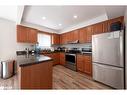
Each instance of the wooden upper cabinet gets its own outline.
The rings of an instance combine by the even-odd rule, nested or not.
[[[88,43],[92,41],[92,27],[90,26],[83,28],[79,30],[79,43]]]
[[[65,33],[66,39],[66,43],[68,43],[72,41],[73,41],[73,32],[72,31],[70,32]]]
[[[61,34],[60,37],[60,44],[63,44],[63,34]]]
[[[109,32],[110,30],[111,32],[110,28],[111,24],[117,22],[121,22],[123,28],[124,22],[124,16],[120,16],[122,17],[115,18],[108,21]]]
[[[87,43],[92,42],[92,28],[93,27],[89,26],[87,27],[86,28],[86,41]]]
[[[29,28],[28,35],[28,42],[31,43],[37,43],[37,31],[38,30]]]
[[[110,21],[106,21],[102,22],[103,24],[103,32],[109,32],[108,22]]]
[[[105,21],[92,25],[85,27],[80,29],[74,30],[73,31],[62,34],[60,40],[61,38],[61,43],[63,44],[67,44],[69,42],[76,41],[74,40],[79,40],[79,43],[88,43],[92,42],[92,35],[98,34],[106,32],[111,32],[110,29],[111,24],[119,21],[120,22],[121,22],[123,26],[124,17],[122,17],[124,16],[113,19]]]
[[[98,23],[93,25],[92,24],[92,29],[93,35],[102,33],[103,31],[103,23]]]
[[[87,34],[86,35],[87,31],[86,33],[86,28],[82,28],[80,29],[79,30],[79,43],[85,43],[86,42],[86,38]]]
[[[73,35],[74,37],[73,32],[74,31],[68,32],[69,35],[68,36],[69,39],[68,42],[72,42],[73,40]]]
[[[66,32],[68,33],[65,33],[66,38],[66,42],[67,44],[70,40],[70,32]]]
[[[60,42],[61,44],[65,44],[66,39],[65,38],[65,34],[61,34],[60,37]]]
[[[56,45],[59,44],[60,44],[60,35],[58,34],[52,34],[52,44]]]
[[[30,43],[37,43],[37,30],[32,28],[24,27],[26,26],[17,25],[17,42]]]
[[[63,33],[65,34],[61,34],[60,39],[60,43],[63,44],[67,44],[68,40],[68,38],[67,33]]]
[[[26,42],[27,40],[27,33],[28,29],[27,28],[23,26],[17,25],[17,42]]]
[[[68,42],[72,42],[78,40],[79,40],[79,35],[78,30],[73,30],[75,31],[67,32],[67,44]]]
[[[79,30],[74,30],[73,33],[73,41],[79,40]]]
[[[78,30],[76,30],[62,34],[60,40],[61,38],[61,43],[63,44],[67,44],[68,43],[79,39],[79,35]]]

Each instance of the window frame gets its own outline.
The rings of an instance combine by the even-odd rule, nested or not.
[[[50,37],[50,41],[51,39],[50,44],[51,46],[48,47],[50,48],[52,45],[52,34],[50,33],[45,32],[41,31],[40,31],[36,34],[38,35],[39,34],[43,34],[51,36]],[[39,44],[38,40],[37,43]],[[43,46],[42,45],[42,47],[43,47]]]

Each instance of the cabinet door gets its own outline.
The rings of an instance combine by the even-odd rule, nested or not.
[[[67,33],[64,33],[64,44],[67,44],[68,42]]]
[[[66,35],[66,41],[67,43],[70,42],[71,38],[70,36],[70,32],[67,32]]]
[[[84,61],[83,63],[84,59],[83,61],[83,55],[77,55],[77,70],[83,72],[84,70]]]
[[[27,42],[27,35],[28,29],[27,28],[23,26],[17,25],[17,42]]]
[[[110,21],[106,21],[102,22],[103,24],[103,32],[109,32],[108,22]]]
[[[60,54],[58,53],[53,53],[53,61],[54,59],[53,65],[56,65],[60,63]]]
[[[61,65],[65,65],[65,53],[60,53],[60,63]]]
[[[77,30],[73,31],[73,41],[79,40],[79,32],[80,31]]]
[[[57,34],[52,34],[52,44],[56,45],[59,44],[60,44],[60,36]]]
[[[28,31],[29,29],[28,34],[28,42],[31,43],[37,43],[37,30],[29,28]]]
[[[70,42],[74,41],[73,40],[73,33],[74,35],[73,31],[69,32],[67,34],[67,43]]]
[[[92,42],[92,28],[93,27],[89,26],[87,27],[86,28],[86,41],[87,43]]]
[[[27,66],[17,68],[19,69],[19,76],[17,77],[21,78],[19,80],[19,84],[20,82],[19,87],[21,89],[52,89],[52,61],[48,61],[38,64]]]
[[[61,34],[60,39],[61,44],[66,44],[67,41],[66,37],[67,38],[65,33],[63,34]]]
[[[63,44],[63,34],[61,34],[60,37],[60,44]]]
[[[87,74],[92,76],[92,60],[91,56],[87,55],[84,55],[84,60],[83,58],[84,62],[84,72]]]
[[[70,37],[70,42],[74,41],[74,32],[72,31],[68,33],[70,33],[69,39]]]
[[[86,32],[86,28],[81,28],[79,31],[79,43],[85,43],[87,38],[86,36],[87,36]]]
[[[112,23],[119,22],[121,22],[123,28],[124,18],[122,15],[121,17],[115,18],[108,21],[108,25],[109,29],[110,32],[110,27]]]
[[[92,25],[92,31],[94,35],[97,34],[103,33],[103,23],[98,23],[94,25]]]
[[[69,43],[70,41],[70,32],[66,32],[68,33],[65,33],[66,37],[66,43]]]

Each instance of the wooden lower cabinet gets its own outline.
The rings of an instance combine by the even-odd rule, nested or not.
[[[57,53],[44,53],[43,55],[50,57],[53,59],[53,65],[61,64],[60,63],[60,53],[59,52]]]
[[[45,54],[42,55],[48,56],[52,58],[53,58],[53,65],[62,64],[60,65],[65,65],[65,53],[63,52],[60,52],[56,53],[50,53],[48,54],[49,53]]]
[[[53,65],[57,65],[60,64],[60,53],[53,53]]]
[[[91,55],[87,55],[83,54],[85,55],[79,54],[77,56],[77,70],[84,73],[89,75],[92,76],[92,56]]]
[[[65,65],[65,53],[60,52],[60,63],[61,65]]]
[[[52,70],[52,61],[47,61],[42,63],[26,66],[20,67],[18,68],[19,72],[19,88],[22,89],[52,89],[52,73],[53,75]]]

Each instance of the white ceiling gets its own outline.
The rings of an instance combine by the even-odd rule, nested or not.
[[[77,24],[79,24],[81,23],[97,17],[106,13],[108,18],[112,18],[125,15],[124,14],[125,8],[125,6],[25,6],[25,9],[23,15],[22,21],[34,24],[43,26],[51,29],[55,29],[57,31],[62,31],[62,30]],[[74,19],[73,16],[76,15],[78,16],[77,19]],[[45,21],[44,19],[43,21],[42,17],[46,17]],[[60,27],[59,24],[62,24]]]
[[[0,8],[0,18],[3,18],[8,20],[15,21],[16,23],[17,19],[17,6],[11,5],[1,5]]]
[[[87,5],[81,6],[24,6],[20,6],[20,12],[17,12],[17,6],[9,5],[5,5],[7,6],[0,6],[0,18],[9,19],[7,20],[15,21],[20,23],[20,21],[37,25],[49,28],[59,32],[62,31],[69,29],[74,26],[83,24],[85,21],[86,23],[93,19],[96,21],[94,18],[96,18],[100,16],[105,15],[110,19],[111,18],[113,18],[124,15],[125,11],[125,6],[85,6]],[[73,16],[76,15],[78,16],[77,19],[74,19]],[[46,18],[44,21],[42,18],[44,15]],[[59,24],[62,24],[60,27]],[[18,14],[20,15],[17,15]]]
[[[96,17],[105,13],[105,9],[104,11],[103,7],[98,7],[92,6],[94,7],[86,6],[27,6],[26,8],[25,6],[25,11],[23,17],[23,21],[36,24],[44,26],[52,29],[59,30],[63,29],[68,27],[82,22],[90,19]],[[73,15],[77,15],[78,17],[76,20],[75,18],[74,20]],[[46,18],[44,21],[42,18],[44,15]],[[60,27],[59,24],[62,24]],[[96,10],[98,11],[95,11]]]

